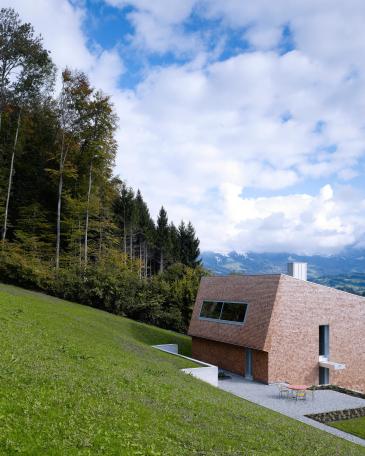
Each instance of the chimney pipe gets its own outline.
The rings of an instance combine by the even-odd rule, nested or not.
[[[301,262],[290,262],[287,269],[288,275],[289,275],[295,278],[306,281],[307,279],[307,263]]]

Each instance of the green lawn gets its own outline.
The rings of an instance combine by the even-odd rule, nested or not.
[[[365,439],[365,417],[359,417],[361,418],[357,418],[340,421],[329,423],[327,423],[331,426],[343,431],[354,435],[363,439]]]
[[[190,338],[111,315],[101,311],[12,287],[0,285],[0,455],[20,454],[37,456],[48,455],[159,455],[163,456],[284,455],[365,455],[365,449],[223,392],[180,372],[180,368],[187,367],[188,361],[152,349],[148,345],[160,343],[177,343],[189,354]]]

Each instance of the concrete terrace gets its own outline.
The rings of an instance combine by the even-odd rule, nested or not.
[[[365,440],[359,438],[313,420],[306,417],[307,414],[318,413],[355,408],[365,407],[365,399],[358,398],[334,391],[326,390],[321,390],[315,391],[314,401],[309,394],[306,400],[299,400],[280,398],[277,385],[267,385],[253,381],[248,381],[244,377],[225,371],[231,378],[219,380],[218,387],[237,396],[290,417],[307,424],[325,431],[365,447]]]

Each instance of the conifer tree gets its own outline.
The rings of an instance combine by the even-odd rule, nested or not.
[[[178,262],[180,262],[180,249],[179,234],[178,230],[172,221],[169,226],[168,232],[169,242],[169,250],[170,248],[169,255],[170,261],[172,264]]]
[[[180,254],[180,261],[186,265],[194,268],[200,265],[202,263],[199,259],[200,252],[199,247],[200,242],[196,235],[193,225],[189,222],[186,226],[183,220],[179,225],[178,234],[179,232]]]
[[[156,234],[156,246],[158,251],[159,259],[159,272],[163,274],[166,259],[166,255],[169,250],[169,230],[167,213],[162,205],[159,213],[157,221]]]

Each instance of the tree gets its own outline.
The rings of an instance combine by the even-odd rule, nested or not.
[[[178,229],[168,221],[167,213],[162,206],[156,225],[139,190],[135,193],[124,181],[112,175],[116,150],[115,132],[117,121],[111,99],[90,85],[87,75],[79,71],[65,69],[62,74],[62,91],[56,99],[51,92],[54,68],[47,52],[43,50],[41,38],[36,37],[30,25],[20,23],[18,16],[11,8],[0,11],[0,220],[5,220],[4,240],[0,253],[0,270],[1,280],[40,290],[179,331],[186,329],[202,270],[198,267],[199,241],[191,224],[182,223]]]
[[[151,270],[151,266],[148,265],[153,246],[155,230],[154,222],[151,218],[147,205],[143,199],[141,192],[138,190],[133,203],[133,207],[131,225],[131,245],[134,250],[136,250],[136,255],[132,250],[132,255],[138,258],[140,267],[139,272],[140,277],[146,277]]]
[[[2,241],[4,242],[7,234],[8,214],[14,169],[14,164],[21,122],[21,113],[25,105],[39,96],[41,91],[52,84],[54,73],[54,66],[47,51],[43,48],[42,38],[36,36],[33,27],[29,24],[21,22],[17,13],[11,8],[1,8],[0,13],[0,129],[4,109],[7,104],[12,103],[17,113],[16,127],[9,168],[9,173],[2,234]]]
[[[60,126],[60,133],[58,183],[57,212],[56,233],[56,254],[55,259],[56,271],[59,267],[61,234],[61,225],[62,197],[66,159],[74,141],[81,131],[80,112],[80,106],[81,104],[79,99],[89,95],[89,92],[84,90],[85,86],[84,75],[81,73],[72,74],[70,70],[66,68],[62,74],[62,88],[58,104],[58,114]]]
[[[82,141],[81,150],[83,156],[88,164],[88,176],[87,199],[85,219],[84,254],[84,267],[86,268],[88,260],[89,216],[90,218],[90,200],[92,188],[94,163],[96,173],[93,179],[98,179],[99,183],[106,179],[111,178],[112,171],[111,171],[114,161],[117,147],[114,135],[117,124],[117,118],[114,112],[113,107],[108,96],[102,94],[102,92],[91,89],[89,99],[86,99],[86,108],[84,126],[81,137]],[[87,77],[84,84],[88,85]]]
[[[168,234],[169,238],[169,250],[170,248],[169,254],[170,262],[171,264],[180,262],[180,247],[179,232],[173,222],[171,222],[169,226]]]
[[[168,219],[167,214],[163,206],[162,206],[160,210],[159,215],[157,220],[156,235],[156,244],[159,254],[159,258],[160,266],[159,271],[161,274],[164,270],[164,261],[166,253],[169,251],[169,232]]]
[[[113,209],[115,218],[117,224],[121,230],[121,235],[123,239],[123,251],[126,255],[127,251],[127,242],[128,236],[129,226],[132,216],[133,207],[134,201],[134,193],[132,189],[127,186],[125,182],[121,182],[118,189],[118,195],[113,204]]]
[[[182,221],[179,226],[178,233],[179,231],[180,251],[180,261],[184,264],[191,267],[195,268],[201,264],[201,260],[198,259],[200,254],[199,246],[200,242],[196,235],[195,230],[190,221],[186,227],[185,222]]]

